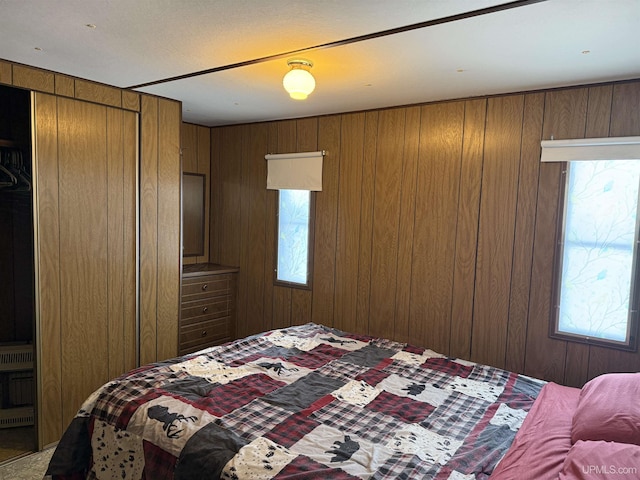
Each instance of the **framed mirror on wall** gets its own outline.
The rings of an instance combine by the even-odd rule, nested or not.
[[[205,199],[205,175],[203,174],[184,172],[182,179],[182,189],[183,203],[182,210],[183,232],[183,257],[187,257],[200,256],[204,255]]]

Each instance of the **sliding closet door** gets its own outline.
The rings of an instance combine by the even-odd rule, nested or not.
[[[39,93],[34,95],[34,127],[36,186],[36,238],[39,344],[41,402],[39,406],[40,444],[45,445],[58,440],[86,397],[103,383],[136,365],[136,255],[137,113]]]

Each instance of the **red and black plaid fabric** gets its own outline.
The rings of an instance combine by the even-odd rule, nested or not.
[[[144,366],[105,385],[86,401],[57,447],[49,467],[48,478],[63,480],[82,478],[117,478],[136,480],[218,478],[239,480],[247,478],[300,480],[305,479],[485,479],[506,452],[544,383],[536,380],[484,365],[448,358],[431,351],[385,339],[351,334],[314,324],[309,324],[272,331],[153,365]]]

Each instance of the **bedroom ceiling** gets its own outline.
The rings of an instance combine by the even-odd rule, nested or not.
[[[640,0],[548,0],[330,48],[320,48],[209,74],[143,87],[137,90],[183,101],[183,121],[212,126],[335,113],[450,99],[635,78],[640,78]],[[0,58],[121,87],[129,87],[213,68],[217,68],[406,26],[511,3],[504,0],[193,0],[0,0]],[[286,59],[301,56],[313,61],[317,88],[306,101],[292,101],[282,87],[282,76],[288,71]]]

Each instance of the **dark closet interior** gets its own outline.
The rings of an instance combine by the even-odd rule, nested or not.
[[[0,85],[0,439],[0,462],[34,450],[36,445],[35,418],[34,281],[33,184],[31,154],[30,95],[28,91]]]

